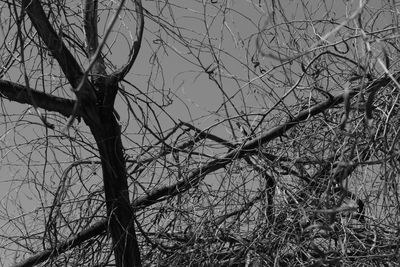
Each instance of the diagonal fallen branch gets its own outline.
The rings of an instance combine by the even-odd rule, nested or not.
[[[221,157],[213,160],[208,163],[202,165],[190,173],[187,178],[172,185],[153,189],[150,193],[135,200],[132,204],[137,211],[187,191],[198,184],[205,176],[224,167],[234,159],[238,159],[253,154],[258,153],[258,148],[262,145],[280,136],[290,129],[298,124],[307,120],[311,117],[316,115],[338,104],[342,103],[346,97],[344,93],[327,100],[299,113],[299,115],[285,123],[275,127],[260,136],[227,153]],[[51,257],[56,256],[80,244],[89,239],[106,232],[107,220],[102,220],[76,235],[61,243],[57,247],[53,249],[43,251],[36,254],[13,267],[24,267],[33,266],[42,262]],[[390,82],[390,78],[386,77],[382,77],[369,84],[365,90],[370,91],[377,90],[385,86]],[[354,97],[361,89],[360,85],[350,89],[349,97]]]
[[[78,245],[91,238],[99,235],[106,232],[107,223],[103,221],[99,221],[101,222],[96,223],[89,228],[80,232],[80,233],[59,244],[56,248],[38,253],[31,257],[20,263],[15,265],[15,267],[30,266],[34,266],[45,261],[52,256],[56,256],[63,252],[68,250]]]

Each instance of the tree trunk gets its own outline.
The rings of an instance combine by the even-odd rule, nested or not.
[[[125,162],[123,155],[123,148],[121,140],[121,136],[120,127],[115,118],[112,109],[99,107],[100,118],[102,125],[101,129],[91,127],[91,130],[96,140],[102,164],[103,178],[107,209],[108,219],[109,217],[108,229],[111,234],[113,242],[113,248],[117,266],[122,267],[141,266],[140,253],[135,233],[134,222],[134,212],[130,205]]]

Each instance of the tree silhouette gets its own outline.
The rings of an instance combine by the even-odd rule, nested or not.
[[[87,0],[80,2],[23,0],[14,2],[1,1],[0,92],[2,118],[0,142],[2,186],[0,248],[2,265],[31,266],[41,264],[45,266],[263,266],[310,265],[395,264],[399,259],[398,137],[399,133],[399,45],[398,4],[394,1],[318,1],[290,1],[143,1],[139,0],[102,2]]]

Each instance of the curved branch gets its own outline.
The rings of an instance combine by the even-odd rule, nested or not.
[[[48,111],[53,111],[57,112],[66,117],[70,116],[72,114],[73,108],[75,102],[76,101],[55,96],[26,87],[19,84],[4,80],[0,80],[0,97],[23,104],[27,104],[32,105],[34,100],[37,106]]]
[[[85,33],[88,49],[87,48],[90,61],[94,60],[95,62],[91,71],[95,75],[94,78],[95,80],[100,77],[106,75],[105,67],[103,57],[101,56],[96,57],[96,52],[99,46],[98,37],[98,33],[97,22],[98,18],[97,14],[98,6],[98,0],[85,0],[84,7],[84,22],[83,20],[84,25]]]
[[[129,59],[126,65],[120,68],[120,69],[113,73],[113,74],[117,79],[119,81],[123,80],[132,67],[139,53],[142,41],[144,28],[144,17],[143,8],[141,0],[135,0],[137,19],[138,23],[137,21],[136,30],[137,40],[135,41],[134,42],[129,54]]]

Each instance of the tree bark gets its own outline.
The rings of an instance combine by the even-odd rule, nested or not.
[[[100,119],[102,123],[102,128],[90,128],[95,138],[101,159],[102,165],[104,188],[106,200],[107,212],[109,220],[108,225],[109,232],[112,238],[115,257],[117,266],[125,267],[136,266],[141,266],[140,253],[137,240],[135,233],[134,220],[134,213],[129,200],[129,195],[127,181],[127,176],[125,162],[123,155],[123,148],[121,140],[121,136],[120,127],[115,118],[112,110],[100,108]]]

